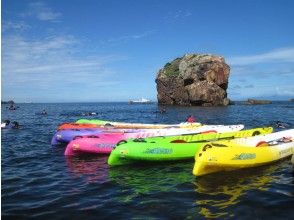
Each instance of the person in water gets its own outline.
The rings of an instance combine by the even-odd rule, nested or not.
[[[162,114],[167,112],[166,111],[165,108],[161,108],[163,109],[160,109],[160,113]]]
[[[1,128],[6,129],[19,129],[20,126],[18,122],[14,121],[11,123],[10,124],[10,120],[6,120],[1,124]]]
[[[1,128],[9,128],[7,127],[12,126],[10,124],[10,120],[4,120],[2,124],[1,122]]]
[[[9,110],[16,110],[18,108],[14,104],[10,104],[10,106],[8,107]],[[7,107],[6,108],[7,108]]]
[[[20,126],[18,122],[14,121],[13,123],[12,121],[12,127],[10,128],[15,129],[19,129]]]
[[[274,124],[276,124],[276,127],[281,128],[285,128],[289,127],[289,124],[288,124],[284,122],[278,121]]]
[[[46,113],[45,109],[40,113],[43,115],[47,115],[47,111]]]
[[[189,116],[186,120],[186,122],[192,123],[196,122],[196,120],[194,116],[190,115]]]
[[[85,112],[87,113],[82,113],[83,116],[90,116],[97,115],[96,112]]]
[[[158,113],[162,114],[166,113],[166,109],[165,108],[161,108],[161,106],[159,109],[153,112],[154,113]]]

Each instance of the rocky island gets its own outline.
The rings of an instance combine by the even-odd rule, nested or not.
[[[157,88],[157,96],[159,104],[178,105],[192,105],[207,106],[228,105],[231,101],[227,98],[228,78],[229,80],[230,67],[225,62],[224,58],[220,56],[205,54],[187,54],[182,57],[174,60],[166,64],[157,74],[156,80]]]
[[[266,100],[262,100],[252,99],[248,99],[246,103],[247,104],[251,105],[266,104],[272,104],[272,101]]]

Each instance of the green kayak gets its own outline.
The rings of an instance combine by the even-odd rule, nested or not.
[[[234,132],[220,133],[210,133],[204,134],[184,135],[178,136],[160,137],[156,137],[141,139],[129,139],[126,141],[122,141],[118,143],[116,147],[111,153],[108,159],[108,164],[111,166],[121,165],[133,163],[139,161],[167,161],[178,160],[193,159],[196,153],[203,143],[214,141],[225,140],[236,138],[246,137],[270,133],[273,131],[273,127],[268,127],[264,128],[259,128],[253,129]]]
[[[108,123],[113,123],[109,121],[107,121],[96,119],[88,120],[90,119],[80,119],[78,120],[74,123],[83,124],[91,124],[104,125]]]
[[[100,120],[98,119],[90,119],[92,120],[84,119],[80,119],[75,122],[75,123],[82,124],[90,124],[103,125],[107,125],[112,126],[116,128],[120,128],[139,129],[154,129],[173,128],[181,128],[192,129],[201,126],[201,123],[195,122],[191,123],[185,122],[177,124],[153,124],[137,123],[117,122]]]

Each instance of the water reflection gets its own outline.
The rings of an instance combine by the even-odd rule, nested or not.
[[[188,184],[190,186],[184,186],[189,191],[191,187],[191,181],[193,180],[193,176],[191,172],[193,164],[192,162],[186,162],[184,163],[160,163],[155,165],[146,165],[136,164],[136,167],[130,166],[110,167],[109,174],[109,179],[121,189],[121,193],[116,195],[113,199],[120,203],[127,203],[131,202],[136,203],[136,208],[143,208],[148,210],[152,207],[160,207],[163,209],[174,205],[174,195],[178,195],[179,190],[178,187]]]
[[[107,167],[107,156],[104,157],[89,157],[67,158],[67,164],[70,172],[76,177],[82,178],[87,182],[108,182],[104,186],[103,190],[108,192],[111,197],[112,203],[117,204],[123,204],[135,210],[139,209],[153,211],[153,207],[160,207],[167,210],[176,205],[177,208],[173,210],[173,215],[195,219],[204,218],[204,219],[219,218],[237,218],[241,216],[234,210],[244,206],[248,207],[252,206],[249,201],[258,202],[266,201],[271,198],[272,193],[277,194],[286,193],[281,191],[280,187],[272,187],[281,184],[289,185],[293,180],[292,172],[290,163],[283,161],[269,166],[210,175],[197,178],[192,175],[193,162],[188,161],[184,162],[165,163],[153,164],[137,164],[133,166]],[[284,174],[287,169],[289,173]],[[269,194],[262,192],[271,192]]]
[[[89,156],[83,156],[79,157],[66,157],[66,163],[71,174],[72,174],[76,177],[80,177],[85,178],[86,183],[96,182],[100,182],[100,183],[104,182],[108,180],[108,167],[107,162],[108,156],[101,156],[97,157]]]
[[[244,196],[251,191],[267,191],[274,182],[281,181],[281,175],[274,175],[274,173],[280,169],[280,163],[269,166],[267,166],[256,168],[236,171],[211,175],[200,177],[194,180],[195,192],[201,195],[206,195],[199,197],[203,199],[197,199],[196,202],[197,209],[201,215],[202,215],[206,218],[216,218],[233,217],[233,207],[242,200],[242,196]]]
[[[178,163],[160,163],[155,165],[146,165],[136,164],[136,167],[129,166],[111,167],[109,170],[109,178],[116,183],[123,186],[127,186],[132,188],[137,194],[146,194],[157,191],[162,192],[169,192],[174,191],[177,185],[184,183],[191,182],[193,177],[191,172],[193,164],[190,162],[184,162],[180,164]]]

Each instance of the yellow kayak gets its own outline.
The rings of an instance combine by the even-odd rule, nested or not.
[[[195,154],[195,164],[193,170],[193,175],[200,176],[216,172],[224,171],[228,171],[245,168],[256,167],[274,162],[292,155],[294,151],[294,129],[293,129],[283,131],[270,134],[244,138],[235,139],[228,141],[211,142],[207,144],[202,145],[201,149]]]

